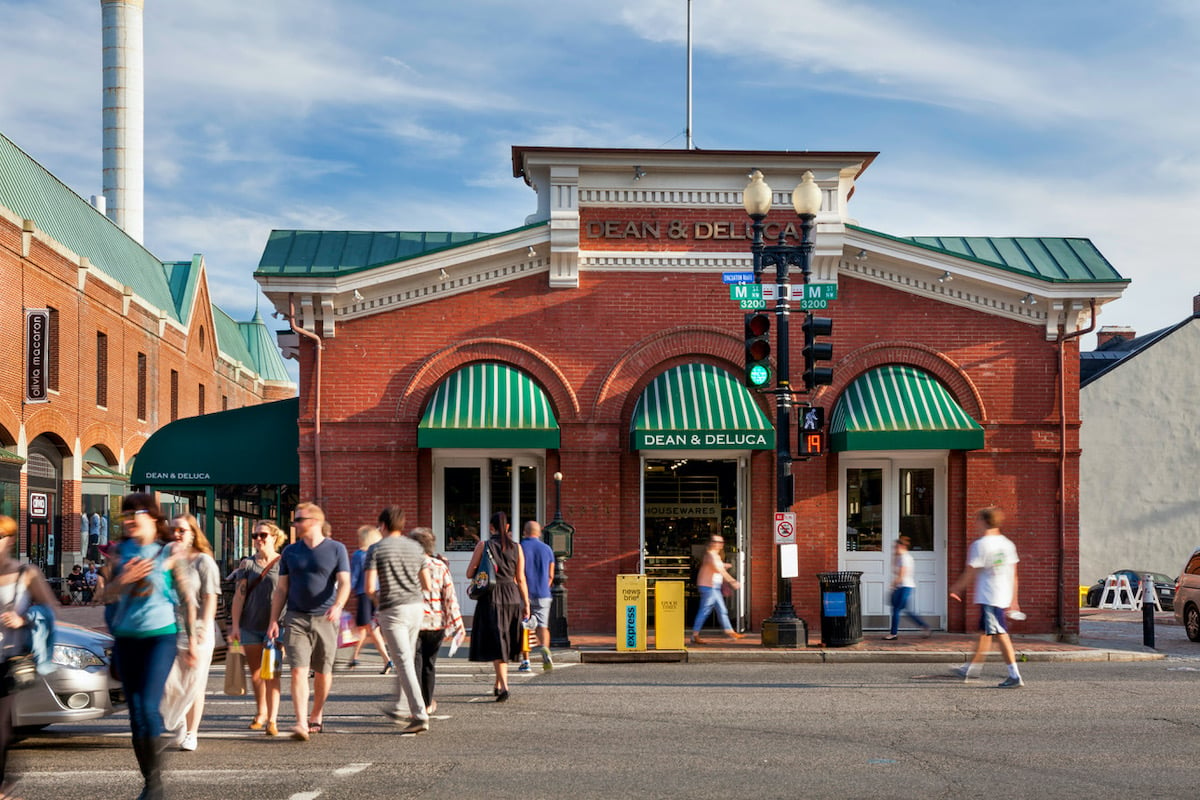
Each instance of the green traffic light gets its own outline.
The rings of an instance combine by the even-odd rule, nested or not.
[[[768,383],[770,379],[770,370],[765,365],[759,364],[754,364],[749,369],[747,374],[750,382],[753,386],[762,386]]]

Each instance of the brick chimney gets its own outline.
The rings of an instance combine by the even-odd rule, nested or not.
[[[1200,294],[1196,294],[1193,299],[1193,313],[1200,315]]]
[[[1115,340],[1122,340],[1127,341],[1136,338],[1136,333],[1133,328],[1122,326],[1102,326],[1097,333],[1097,349],[1105,349],[1107,345]],[[1200,295],[1194,300],[1200,307]]]

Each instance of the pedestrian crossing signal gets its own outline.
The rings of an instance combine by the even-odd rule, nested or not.
[[[826,437],[823,431],[805,432],[801,433],[800,450],[802,456],[820,456],[824,454],[826,450]]]

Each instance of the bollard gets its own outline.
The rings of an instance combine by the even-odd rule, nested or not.
[[[1155,620],[1154,616],[1156,605],[1156,590],[1152,576],[1148,574],[1142,577],[1141,598],[1143,625],[1143,642],[1146,647],[1155,649]]]
[[[571,648],[567,619],[567,595],[565,567],[565,558],[561,555],[556,554],[556,562],[555,575],[551,590],[552,600],[549,624],[552,648]]]

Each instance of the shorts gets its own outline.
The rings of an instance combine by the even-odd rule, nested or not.
[[[535,620],[537,628],[549,628],[548,624],[549,616],[552,604],[552,598],[549,597],[545,598],[531,598],[531,616]]]
[[[375,611],[375,607],[368,594],[357,594],[357,608],[355,618],[355,625],[358,627],[365,627],[370,626],[374,623]]]
[[[337,623],[326,619],[324,614],[312,615],[288,611],[284,620],[287,630],[284,642],[288,657],[289,666],[294,671],[312,670],[322,674],[331,674],[334,666],[338,629]]]
[[[266,640],[266,632],[254,631],[243,628],[239,631],[240,635],[240,644],[243,646],[261,646],[265,644]]]
[[[984,635],[999,635],[1008,633],[1006,623],[1005,610],[999,607],[986,605],[981,605],[981,613],[980,628]]]

